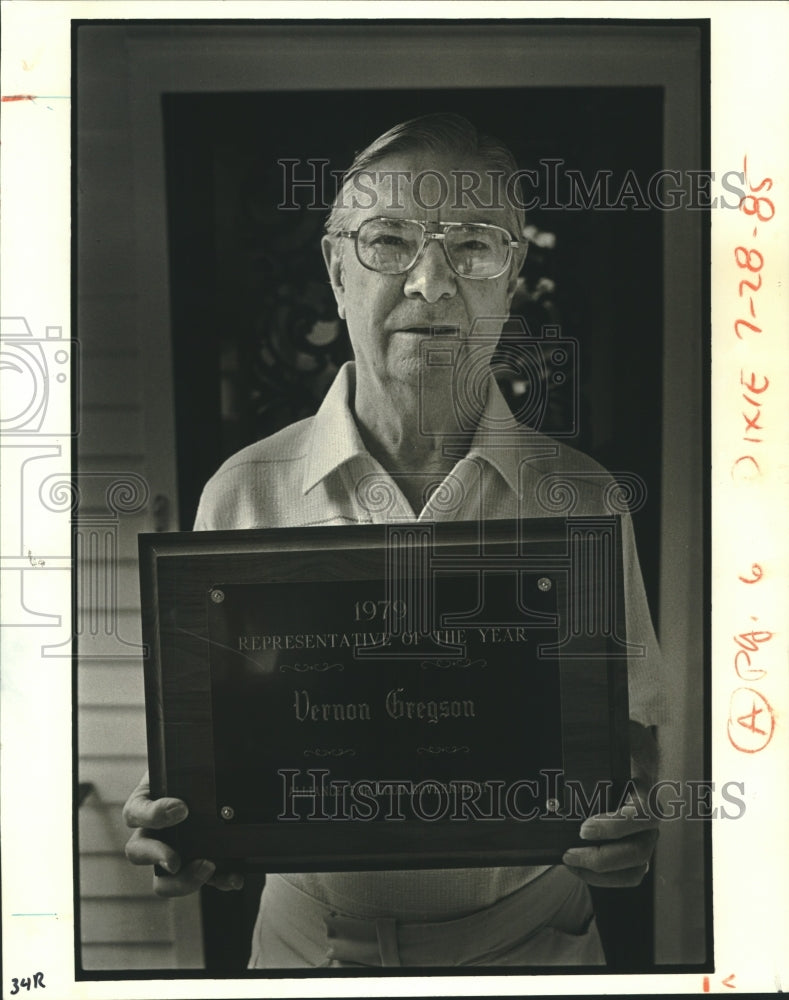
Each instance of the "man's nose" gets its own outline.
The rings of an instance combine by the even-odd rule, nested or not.
[[[457,287],[454,273],[450,267],[440,240],[428,240],[423,254],[407,274],[404,286],[404,294],[409,298],[422,297],[426,302],[434,303],[443,298],[452,298],[456,293]]]

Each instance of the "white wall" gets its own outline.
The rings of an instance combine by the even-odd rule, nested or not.
[[[88,548],[80,561],[79,590],[83,615],[78,672],[79,738],[79,781],[92,783],[94,789],[79,811],[82,953],[85,969],[175,968],[202,964],[198,898],[175,902],[156,899],[151,890],[151,869],[131,867],[122,851],[128,835],[121,818],[121,806],[147,766],[142,661],[134,644],[140,644],[137,532],[154,530],[153,498],[174,488],[156,473],[153,456],[175,470],[173,436],[160,433],[152,448],[148,398],[153,391],[163,392],[170,408],[169,372],[149,363],[149,350],[139,324],[134,159],[129,97],[129,60],[123,32],[80,32],[78,171],[77,329],[81,347],[82,427],[78,438],[79,534]],[[137,513],[116,513],[107,502],[106,489],[113,484],[138,484],[141,476],[149,490],[148,503]],[[114,577],[117,600],[104,587]],[[90,554],[91,537],[102,549]],[[105,541],[117,546],[114,552],[103,551]]]

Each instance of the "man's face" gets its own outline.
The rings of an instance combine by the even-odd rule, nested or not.
[[[396,383],[417,384],[423,360],[422,346],[432,327],[458,328],[460,345],[455,365],[462,363],[462,353],[474,350],[474,366],[486,364],[495,349],[495,335],[507,317],[517,279],[517,263],[497,278],[480,280],[461,277],[451,269],[440,241],[428,241],[421,259],[405,274],[387,275],[368,270],[358,261],[351,239],[324,239],[324,253],[340,315],[346,321],[357,364],[357,383],[362,388],[364,379],[377,386],[396,388]],[[492,196],[492,185],[483,162],[450,160],[427,152],[386,156],[368,168],[375,173],[375,181],[365,177],[365,186],[375,190],[375,205],[351,211],[344,227],[355,231],[365,219],[384,216],[428,222],[482,222],[501,226],[512,232],[510,214]],[[456,197],[458,170],[479,170],[483,181],[475,193],[478,203],[497,207],[476,208],[467,195]],[[438,171],[445,177],[449,196],[434,209],[421,207],[439,202],[440,186],[435,176],[426,175],[416,190],[413,181],[424,171]],[[485,317],[485,336],[469,337],[476,317]],[[447,368],[434,366],[422,376],[447,378]],[[382,176],[386,172],[406,172],[399,183]],[[361,192],[357,199],[365,205],[374,200]],[[398,183],[399,197],[392,198],[392,183]],[[344,243],[341,255],[336,252],[338,242]]]

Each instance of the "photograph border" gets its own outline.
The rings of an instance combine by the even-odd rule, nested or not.
[[[742,211],[712,216],[712,445],[712,610],[711,775],[719,786],[734,778],[747,790],[747,814],[737,823],[709,825],[716,874],[714,973],[611,978],[576,976],[539,981],[546,990],[598,992],[674,989],[723,992],[726,988],[778,990],[787,977],[785,956],[787,861],[782,846],[787,814],[783,765],[787,741],[778,707],[787,703],[787,680],[776,667],[786,644],[777,624],[785,619],[787,591],[786,484],[782,471],[787,442],[786,405],[769,394],[765,436],[755,443],[743,432],[742,391],[785,383],[789,368],[786,345],[775,338],[743,336],[737,298],[743,266],[736,252],[757,238]],[[5,750],[3,764],[4,855],[3,859],[4,991],[14,996],[12,983],[43,969],[42,953],[49,952],[44,976],[59,983],[58,995],[110,996],[98,982],[75,984],[72,951],[63,945],[73,932],[75,915],[70,878],[72,765],[59,748],[70,740],[72,686],[64,653],[46,654],[51,634],[30,626],[57,609],[59,621],[70,623],[72,531],[22,508],[36,502],[27,479],[30,442],[3,438],[4,475],[19,477],[20,505],[4,512],[4,529],[15,532],[3,553],[3,725]],[[51,163],[63,163],[69,147],[67,21],[82,4],[5,2],[3,162],[4,211],[3,230],[3,315],[22,319],[41,341],[57,340],[73,330],[65,249],[69,244],[69,178],[60,172],[50,179]],[[739,168],[751,183],[745,213],[761,220],[759,254],[772,265],[758,308],[761,333],[785,329],[787,257],[785,231],[758,214],[770,190],[781,213],[787,178],[787,138],[774,127],[786,102],[786,7],[780,3],[662,4],[659,10],[711,18],[712,138],[710,163],[717,172]],[[742,690],[758,693],[772,718],[769,755],[732,739]],[[72,473],[70,400],[62,396],[54,399],[44,444],[67,480]],[[743,677],[731,635],[731,621],[748,636],[749,621],[762,622],[770,649]],[[373,990],[410,992],[415,983],[351,977],[342,986],[350,996]],[[24,573],[45,569],[24,590],[25,621],[5,616]],[[473,991],[520,992],[522,979],[475,979]],[[143,978],[167,980],[170,995],[215,995],[189,977],[185,991],[159,972]],[[112,996],[140,996],[137,976],[113,976]],[[13,817],[31,815],[27,803],[31,784],[45,793],[34,805],[35,837]],[[22,861],[33,843],[43,859],[40,879],[30,879]],[[470,989],[470,980],[426,980],[434,994]],[[371,17],[414,9],[416,5],[354,5]],[[764,884],[776,887],[765,920],[733,920],[731,913],[764,914]],[[578,5],[550,4],[539,9],[544,17],[582,10]],[[222,15],[250,14],[257,4],[221,5]],[[164,5],[134,4],[148,16],[161,17]],[[259,15],[267,18],[293,6],[261,5]],[[232,981],[237,995],[255,995],[256,985]],[[93,9],[116,16],[123,4],[97,3]],[[655,4],[636,5],[636,18],[654,16]],[[724,123],[734,116],[740,127],[734,137]],[[506,17],[521,13],[522,5],[505,5]],[[325,994],[325,983],[318,981],[309,995]],[[18,251],[35,232],[36,247]],[[610,17],[617,5],[595,6]],[[46,274],[46,295],[40,293],[40,273]],[[302,4],[299,16],[309,17],[314,9]],[[306,993],[308,981],[299,978],[296,988]],[[31,253],[37,256],[38,268],[28,267]],[[442,5],[424,6],[433,15]]]

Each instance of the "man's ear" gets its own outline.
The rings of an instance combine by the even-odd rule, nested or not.
[[[321,245],[324,260],[337,305],[338,313],[341,319],[345,319],[344,292],[342,257],[338,242],[333,238],[327,235],[322,238]]]

